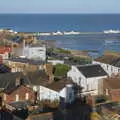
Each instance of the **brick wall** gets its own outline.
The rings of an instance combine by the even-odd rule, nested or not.
[[[26,98],[26,94],[28,94],[28,100],[30,100],[32,102],[34,102],[36,97],[35,98],[35,94],[32,90],[32,89],[29,88],[24,86],[21,86],[19,87],[12,92],[7,94],[8,93],[3,93],[3,99],[5,103],[15,102],[16,100],[16,95],[18,95],[19,96],[18,101],[23,101],[27,100]]]
[[[120,89],[111,89],[109,92],[110,95],[112,100],[115,101],[119,101],[120,103]]]

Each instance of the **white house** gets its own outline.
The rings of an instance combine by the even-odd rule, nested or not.
[[[108,76],[107,74],[100,65],[96,64],[90,64],[90,65],[74,66],[72,66],[70,71],[67,74],[68,77],[72,77],[70,78],[74,81],[73,82],[77,83],[77,85],[81,85],[79,86],[83,87],[83,91],[82,89],[83,94],[88,94],[86,93],[97,95],[98,93],[99,86],[98,83],[99,85],[99,80],[100,80],[107,77]]]
[[[111,74],[116,74],[120,72],[120,68],[109,64],[104,63],[97,61],[92,61],[92,64],[97,64],[101,65],[102,68],[106,71],[109,76],[113,75]]]
[[[43,44],[43,46],[37,45],[33,45],[29,46],[26,46],[24,49],[23,55],[24,53],[23,57],[24,56],[29,59],[35,59],[45,61],[46,59],[46,48]]]
[[[60,101],[62,97],[64,99],[65,103],[69,103],[73,102],[75,98],[75,94],[73,82],[70,80],[61,80],[59,81],[53,82],[50,84],[46,86],[41,85],[39,86],[34,86],[33,89],[34,91],[38,91],[38,100],[49,100],[53,101],[56,100]]]

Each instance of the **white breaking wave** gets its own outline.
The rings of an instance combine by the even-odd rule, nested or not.
[[[110,33],[115,34],[120,33],[120,30],[115,30],[109,29],[111,30],[104,30],[104,33],[107,34],[112,34]]]

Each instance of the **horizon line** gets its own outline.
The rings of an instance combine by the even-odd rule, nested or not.
[[[19,13],[21,12],[13,13],[15,12],[12,12],[8,13],[0,13],[1,14],[120,14],[120,13],[38,13],[36,12],[37,13],[32,12],[34,13],[30,12],[32,13],[28,12],[23,12]]]

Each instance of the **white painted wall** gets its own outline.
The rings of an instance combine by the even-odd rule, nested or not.
[[[86,85],[85,79],[86,79],[84,75],[78,70],[76,66],[72,66],[71,69],[67,74],[68,77],[72,78],[73,82],[76,83],[78,84],[76,85],[80,85],[84,86],[85,83]]]
[[[120,72],[120,68],[118,67],[112,66],[112,65],[99,62],[95,61],[92,61],[92,64],[97,64],[101,65],[101,66],[108,74],[110,76],[113,74],[118,74]]]
[[[30,47],[26,46],[24,49],[24,55],[22,56],[25,56],[30,59],[37,59],[45,61],[46,59],[46,47],[45,46],[41,47]]]
[[[87,87],[85,88],[88,88],[83,91],[94,91],[94,94],[97,95],[98,95],[99,85],[99,81],[103,79],[103,78],[107,78],[107,76],[103,76],[99,77],[94,77],[85,79],[87,80]]]
[[[61,97],[65,98],[65,102],[68,103],[70,103],[74,101],[76,96],[75,96],[74,92],[73,85],[69,84],[70,85],[66,85],[66,87],[62,89],[59,93]]]
[[[47,100],[45,99],[53,101],[56,100],[60,100],[60,97],[63,97],[64,98],[66,103],[72,103],[70,102],[74,101],[75,97],[73,87],[72,85],[67,85],[67,86],[63,88],[63,89],[59,91],[55,91],[51,89],[47,88],[43,86],[33,86],[33,90],[36,91],[38,91],[39,96],[38,94],[38,100],[42,101],[40,100]]]
[[[59,92],[57,92],[48,88],[44,87],[45,86],[40,86],[40,88],[39,95],[40,93],[39,97],[40,95],[40,100],[44,100],[47,99],[52,101],[56,100],[60,100],[60,97]]]
[[[98,86],[99,80],[100,80],[107,77],[108,76],[103,76],[97,77],[87,78],[78,70],[76,66],[72,66],[71,69],[67,74],[67,76],[71,78],[73,81],[74,82],[78,84],[76,85],[79,85],[84,88],[83,89],[82,91],[85,92],[92,91],[96,91],[93,93],[98,94]]]

